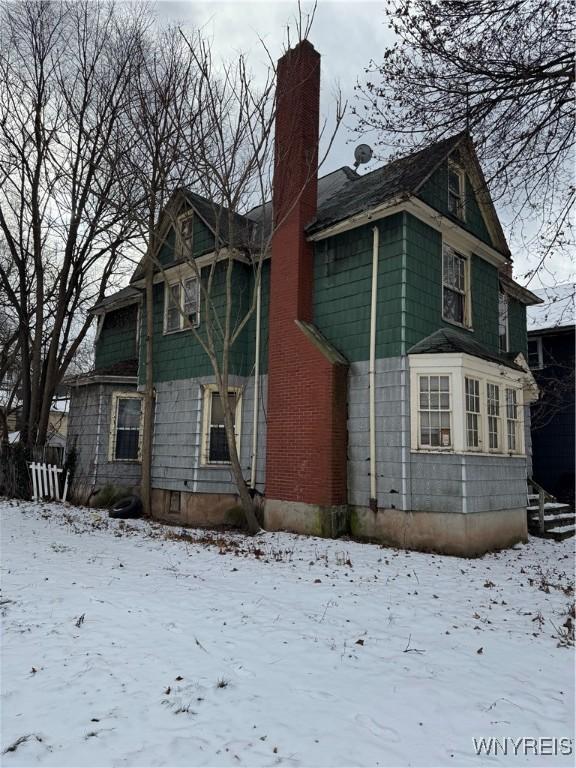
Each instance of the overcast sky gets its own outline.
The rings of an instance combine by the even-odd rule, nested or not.
[[[229,60],[241,52],[247,54],[255,75],[264,77],[268,63],[260,37],[275,60],[281,55],[287,40],[287,29],[290,28],[292,44],[296,38],[297,1],[258,0],[250,2],[224,0],[177,2],[168,0],[157,2],[157,13],[163,22],[177,23],[191,30],[201,29],[204,36],[211,40],[215,57]],[[354,87],[371,60],[381,61],[384,48],[393,41],[392,33],[387,27],[384,11],[386,0],[367,1],[351,0],[319,0],[312,29],[309,38],[321,55],[321,120],[326,120],[328,128],[334,124],[335,101],[334,93],[338,85],[349,105],[354,103]],[[354,145],[364,142],[371,143],[369,139],[353,135],[354,118],[347,116],[321,172],[321,176],[343,165],[353,165]],[[573,265],[564,260],[550,263],[550,270],[542,271],[531,284],[533,288],[570,280],[573,276]],[[534,265],[519,242],[510,241],[516,276],[520,276]],[[381,159],[361,167],[360,172],[369,171],[381,164]],[[510,237],[506,225],[507,211],[500,208],[499,212],[506,234]],[[313,4],[302,2],[303,12],[311,11]]]

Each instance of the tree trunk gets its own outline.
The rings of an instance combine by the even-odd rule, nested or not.
[[[142,444],[142,464],[141,493],[144,515],[151,516],[151,474],[152,452],[152,428],[154,408],[153,349],[153,334],[154,330],[153,319],[153,260],[147,257],[145,287],[146,327],[145,342],[146,369],[144,403],[143,433]]]

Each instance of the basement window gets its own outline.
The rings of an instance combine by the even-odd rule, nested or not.
[[[118,392],[112,394],[112,403],[109,448],[109,461],[132,461],[137,462],[141,460],[141,444],[143,409],[142,397],[137,393],[124,393]]]
[[[219,391],[216,385],[207,385],[204,390],[204,414],[202,444],[202,465],[215,465],[230,464],[230,453],[226,435],[224,415],[224,405]],[[241,390],[237,388],[228,388],[228,403],[231,413],[236,441],[236,448],[239,454],[240,448],[241,402]]]

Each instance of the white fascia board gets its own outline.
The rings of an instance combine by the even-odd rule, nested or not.
[[[398,196],[379,206],[351,217],[310,236],[308,240],[314,242],[319,241],[375,221],[380,220],[404,211],[409,213],[442,234],[443,241],[458,250],[463,250],[468,253],[472,252],[498,268],[510,263],[505,256],[456,223],[416,197],[408,197]]]
[[[197,277],[200,270],[204,267],[208,266],[214,262],[226,260],[231,256],[229,249],[222,249],[217,253],[213,251],[195,259],[196,268],[191,262],[185,261],[173,266],[168,266],[162,269],[154,275],[153,282],[157,284],[165,281],[170,282],[181,280],[191,277]],[[231,255],[233,259],[241,263],[250,264],[250,260],[240,252],[237,251]],[[144,277],[131,284],[135,287],[145,287],[145,279]]]

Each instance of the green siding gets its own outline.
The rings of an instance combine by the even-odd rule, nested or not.
[[[212,375],[213,371],[209,358],[190,329],[170,334],[163,334],[165,292],[164,283],[154,285],[154,380],[158,382]],[[232,347],[230,358],[230,373],[245,376],[253,372],[255,349],[255,312]],[[234,264],[233,283],[232,324],[236,326],[248,309],[252,296],[254,280],[251,267],[237,262]],[[266,262],[263,267],[262,290],[261,360],[261,372],[265,373],[267,369],[267,331],[269,267]],[[225,313],[225,292],[226,262],[221,262],[217,265],[212,287],[212,301],[222,321]],[[199,331],[201,338],[206,339],[206,308],[202,300]],[[140,374],[142,383],[145,377],[145,360],[144,333],[142,333]],[[210,269],[206,268],[202,270],[202,280],[206,286]],[[217,324],[212,322],[214,339],[218,338]],[[145,309],[142,313],[142,323],[145,328]]]
[[[100,334],[95,347],[95,368],[107,367],[116,363],[137,358],[136,343],[137,316],[138,312],[137,305],[131,306],[108,312],[104,317]]]
[[[369,359],[369,345],[373,225],[368,225],[317,243],[315,247],[314,276],[314,323],[333,345],[342,352],[350,362]],[[377,358],[400,355],[401,284],[402,274],[402,216],[398,214],[378,223],[380,232],[377,331]]]
[[[511,352],[522,352],[527,358],[527,340],[526,317],[526,306],[513,299],[509,298],[509,340]]]
[[[200,219],[197,215],[194,218],[193,245],[193,256],[196,257],[211,251],[214,249],[214,236],[210,229]],[[174,261],[175,233],[174,228],[171,227],[159,252],[158,259],[162,266],[168,265]]]
[[[448,160],[446,159],[424,184],[418,194],[422,200],[435,209],[475,235],[484,242],[493,246],[493,243],[480,210],[472,184],[467,175],[465,177],[466,207],[466,220],[462,221],[448,212]]]
[[[476,255],[471,256],[471,273],[472,329],[468,331],[443,320],[442,315],[442,239],[441,234],[410,214],[406,214],[407,281],[406,286],[406,343],[408,348],[442,327],[455,327],[472,335],[474,339],[494,352],[498,353],[498,296],[499,286],[497,269]]]

